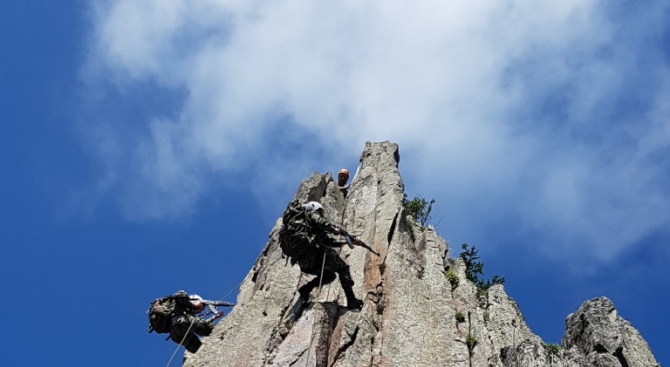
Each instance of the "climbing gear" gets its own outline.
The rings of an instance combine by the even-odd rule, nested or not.
[[[174,328],[182,321],[174,321],[178,318],[186,317],[190,319],[191,324],[197,322],[202,323],[203,321],[208,325],[213,328],[215,320],[220,318],[224,315],[224,311],[220,311],[215,307],[219,306],[230,307],[235,305],[233,303],[222,301],[213,301],[205,300],[197,295],[188,295],[185,291],[180,291],[175,294],[154,300],[147,311],[149,315],[149,333],[154,332],[161,334],[169,333],[170,334],[166,340],[171,338],[176,342],[179,334],[174,335]],[[202,331],[198,331],[198,335],[207,335]],[[210,314],[214,315],[210,319],[204,319]]]
[[[244,283],[245,279],[243,279],[237,286],[232,289],[223,297],[218,301],[213,301],[203,300],[199,295],[193,295],[188,298],[198,297],[194,299],[204,304],[210,303],[214,306],[233,306],[236,304],[223,301],[226,298],[236,290]],[[189,326],[180,342],[170,358],[166,366],[169,367],[171,363],[179,349],[183,344],[190,334],[191,330],[196,322],[200,318],[196,317],[193,317]],[[214,320],[223,316],[223,312],[218,312],[219,317],[216,315],[208,320],[208,322],[213,323]],[[173,298],[174,296],[168,296],[163,298]],[[212,310],[208,305],[210,311]],[[172,336],[168,336],[168,340],[169,338]]]
[[[308,250],[315,239],[315,235],[311,233],[311,230],[306,208],[295,199],[288,206],[283,215],[282,221],[283,225],[279,232],[280,247],[285,255],[292,258],[292,265],[294,263],[293,259],[298,257]]]
[[[170,330],[170,323],[175,311],[176,301],[173,296],[168,296],[163,298],[157,299],[152,302],[147,312],[149,315],[149,321],[150,325],[148,331],[150,333],[154,331],[159,334],[168,333]]]

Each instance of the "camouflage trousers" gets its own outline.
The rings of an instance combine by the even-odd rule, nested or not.
[[[171,340],[178,344],[182,343],[187,350],[192,353],[196,353],[200,347],[202,343],[196,335],[205,336],[209,336],[213,329],[213,324],[193,315],[186,314],[174,316],[171,322],[170,334]]]
[[[337,273],[341,285],[345,293],[348,297],[353,295],[353,288],[354,282],[350,273],[349,267],[343,259],[338,254],[335,250],[321,246],[313,250],[308,251],[296,259],[302,272],[317,276],[299,289],[302,298],[307,299],[310,293],[314,288],[319,286],[319,281],[323,285],[329,284],[335,280]],[[321,277],[322,266],[324,258],[325,253],[325,264],[323,267],[323,276]]]

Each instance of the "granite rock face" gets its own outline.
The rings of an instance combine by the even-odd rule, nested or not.
[[[311,279],[284,259],[278,241],[281,219],[277,221],[260,256],[242,284],[235,308],[218,325],[211,336],[203,338],[203,345],[197,354],[185,353],[184,367],[224,366],[245,367],[278,366],[388,367],[395,366],[512,367],[548,366],[570,367],[583,366],[614,367],[657,366],[649,347],[636,330],[618,316],[611,302],[605,298],[589,301],[567,319],[567,330],[561,346],[548,347],[526,324],[517,304],[506,294],[503,285],[496,285],[483,293],[465,277],[465,264],[459,259],[452,259],[447,243],[430,227],[424,228],[414,223],[403,211],[404,186],[398,170],[399,152],[396,143],[367,143],[346,199],[342,195],[330,174],[314,173],[300,184],[295,196],[300,201],[319,200],[329,220],[355,234],[379,253],[379,257],[361,248],[342,248],[340,255],[350,266],[356,295],[365,302],[361,312],[347,311],[345,298],[338,281],[313,292],[311,302],[303,304],[299,300],[298,287]]]
[[[584,357],[588,365],[620,367],[645,366],[655,367],[657,364],[646,343],[637,330],[632,327],[630,323],[620,317],[612,302],[604,296],[585,302],[576,313],[569,315],[566,323],[567,329],[562,341],[563,348],[569,351],[573,350]]]

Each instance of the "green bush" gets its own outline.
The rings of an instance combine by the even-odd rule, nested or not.
[[[458,276],[451,271],[446,271],[445,274],[445,276],[449,282],[450,282],[452,291],[459,285],[459,280]]]
[[[405,210],[405,214],[409,215],[413,218],[415,222],[419,224],[424,228],[427,222],[427,221],[431,219],[430,213],[431,213],[433,203],[436,201],[432,198],[430,202],[426,201],[423,197],[417,195],[411,200],[407,200],[407,196],[408,195],[404,194],[403,199],[403,206]]]
[[[400,219],[401,229],[406,230],[408,233],[412,242],[415,242],[416,238],[415,239],[414,227],[413,229],[414,224],[412,222],[407,219],[407,215],[402,215]]]
[[[457,323],[461,323],[465,322],[465,317],[462,312],[458,312],[455,314],[455,318],[457,322]]]
[[[550,355],[558,355],[559,351],[560,351],[560,347],[558,344],[552,343],[547,345],[546,346],[547,350]]]
[[[480,280],[477,284],[478,287],[486,291],[487,290],[492,286],[498,284],[505,284],[506,279],[497,275],[493,275],[495,276],[490,280],[482,281]]]
[[[476,336],[472,334],[468,334],[467,338],[466,339],[466,344],[468,348],[469,352],[472,352],[478,342],[478,340]]]

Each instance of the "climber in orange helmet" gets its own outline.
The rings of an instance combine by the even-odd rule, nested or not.
[[[344,196],[346,198],[350,185],[346,184],[349,178],[349,171],[344,168],[339,171],[338,176],[338,186],[340,190]]]

